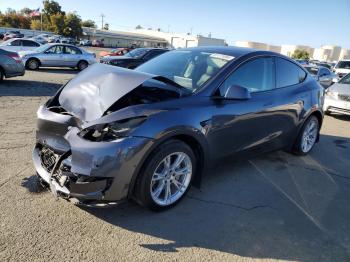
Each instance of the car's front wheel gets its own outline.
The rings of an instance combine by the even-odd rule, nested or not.
[[[296,142],[294,146],[294,153],[298,155],[305,155],[309,153],[311,151],[315,144],[317,140],[319,133],[320,124],[317,117],[312,115],[312,116],[307,119],[302,128],[300,132]]]
[[[189,189],[191,184],[192,178],[195,174],[196,158],[191,148],[183,142],[178,140],[172,140],[167,142],[154,151],[148,159],[145,167],[139,177],[136,186],[136,198],[142,205],[154,210],[163,210],[175,205],[182,199]]]

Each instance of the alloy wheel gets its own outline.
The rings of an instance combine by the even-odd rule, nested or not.
[[[318,129],[318,124],[317,120],[311,120],[305,127],[302,137],[301,143],[301,148],[304,153],[306,153],[310,151],[314,145],[316,141],[317,137]]]
[[[159,205],[163,206],[167,206],[172,204],[178,200],[186,191],[190,184],[192,175],[192,163],[190,157],[186,153],[182,152],[176,152],[168,155],[161,161],[155,170],[152,177],[151,182],[150,188],[151,194],[152,199]]]

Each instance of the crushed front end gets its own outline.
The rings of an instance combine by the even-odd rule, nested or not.
[[[94,201],[101,202],[112,202],[124,200],[128,197],[129,185],[138,165],[143,157],[148,147],[151,145],[152,139],[140,137],[124,137],[106,142],[97,142],[90,139],[82,137],[80,127],[70,125],[77,122],[72,115],[54,112],[49,108],[43,106],[38,109],[38,125],[36,135],[36,145],[33,151],[33,162],[38,175],[49,185],[52,192],[57,196],[70,200],[74,199],[81,203]]]

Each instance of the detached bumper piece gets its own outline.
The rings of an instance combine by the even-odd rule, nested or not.
[[[104,203],[104,194],[109,188],[113,182],[113,178],[97,177],[82,175],[71,172],[71,152],[69,151],[63,153],[58,153],[45,145],[37,144],[33,152],[33,159],[34,165],[39,176],[49,185],[52,192],[56,197],[60,197],[78,204],[94,206],[102,206],[109,203]]]

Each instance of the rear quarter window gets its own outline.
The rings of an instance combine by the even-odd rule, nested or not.
[[[276,87],[278,88],[285,87],[298,84],[304,81],[306,74],[304,70],[299,66],[285,59],[276,57]]]

